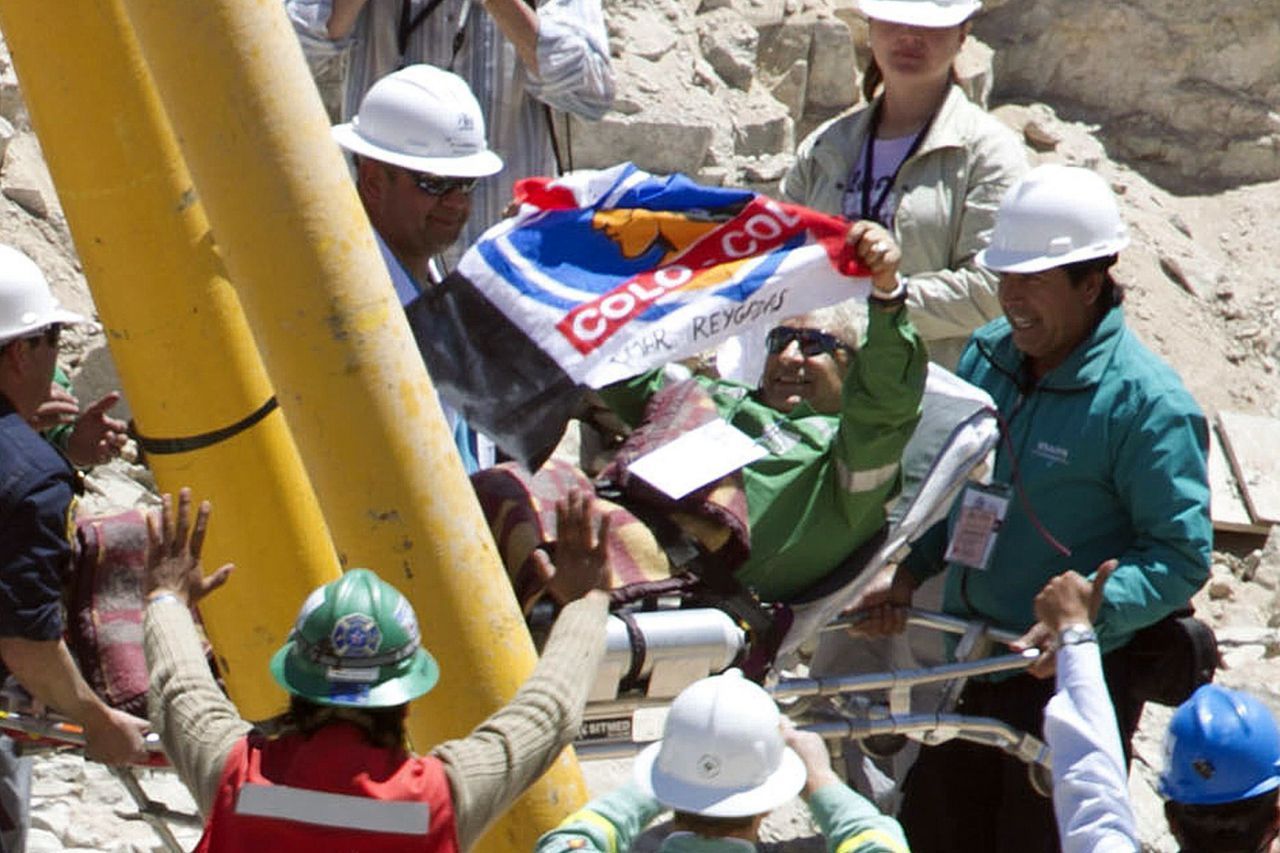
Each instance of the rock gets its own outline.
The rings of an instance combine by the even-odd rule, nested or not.
[[[808,73],[808,61],[798,59],[787,72],[777,77],[768,87],[770,94],[787,108],[789,114],[794,122],[799,120],[803,115],[806,98]]]
[[[860,97],[857,87],[857,57],[848,25],[839,19],[833,17],[816,21],[813,26],[805,109],[815,108],[828,110],[843,109],[856,103]]]
[[[698,17],[699,45],[703,56],[723,80],[736,88],[744,90],[750,88],[755,71],[758,41],[757,32],[744,17],[732,9],[722,8]]]
[[[1055,133],[1036,120],[1031,120],[1023,128],[1023,136],[1028,145],[1038,152],[1046,152],[1056,150],[1061,138]]]
[[[46,829],[34,827],[28,830],[26,849],[27,853],[61,853],[64,849],[63,843],[59,837]]]
[[[3,168],[3,162],[9,146],[16,133],[16,131],[12,124],[6,119],[0,116],[0,168]]]
[[[1158,258],[1159,267],[1172,282],[1194,297],[1199,297],[1199,294],[1183,270],[1181,263],[1173,257],[1163,255]]]
[[[961,87],[973,102],[987,109],[994,82],[994,74],[993,63],[994,53],[990,47],[976,38],[967,38],[956,60],[954,68]]]
[[[656,173],[684,172],[693,173],[701,165],[711,142],[713,128],[710,122],[701,125],[687,124],[675,119],[638,114],[633,116],[607,116],[599,122],[585,123],[576,117],[572,118],[576,165],[580,168],[603,168],[629,159],[640,167]],[[650,140],[660,137],[665,143],[660,147],[655,147]]]
[[[1210,600],[1216,601],[1225,600],[1232,600],[1236,597],[1234,587],[1231,581],[1225,578],[1216,578],[1210,580],[1208,586],[1208,593]]]
[[[30,824],[33,829],[44,830],[55,836],[60,836],[69,824],[72,811],[71,804],[64,799],[44,800],[37,805],[33,804],[31,809]]]
[[[4,196],[13,201],[33,216],[39,219],[47,218],[49,211],[43,195],[40,190],[29,186],[17,186],[5,185],[2,191]]]
[[[740,156],[758,156],[781,152],[791,151],[794,147],[794,124],[785,106],[761,89],[757,88],[748,93],[730,92],[728,100],[732,112],[736,117],[734,124],[734,153]]]

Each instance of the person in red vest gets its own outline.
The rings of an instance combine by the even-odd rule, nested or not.
[[[206,817],[205,831],[196,851],[288,850],[327,851],[456,851],[469,849],[493,820],[545,771],[577,733],[591,678],[603,653],[607,595],[595,588],[562,611],[533,674],[513,699],[464,738],[447,741],[421,757],[406,749],[404,724],[409,702],[433,688],[439,676],[438,664],[421,645],[417,621],[409,601],[370,570],[357,568],[312,592],[303,605],[289,639],[270,662],[271,673],[292,698],[277,735],[270,737],[243,720],[212,678],[189,607],[227,580],[230,564],[205,577],[199,558],[211,507],[204,501],[192,521],[190,492],[183,489],[175,506],[167,494],[162,509],[149,520],[151,551],[146,577],[145,649],[151,678],[151,718],[174,766]],[[605,578],[605,555],[588,497],[575,495],[561,510],[571,537],[557,547],[558,570]]]

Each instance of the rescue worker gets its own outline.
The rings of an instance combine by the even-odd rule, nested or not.
[[[1159,783],[1169,827],[1184,853],[1276,853],[1280,848],[1280,730],[1270,710],[1256,697],[1213,684],[1204,685],[1174,712],[1166,738],[1166,763]]]
[[[1142,344],[1124,322],[1123,289],[1110,272],[1129,239],[1114,194],[1102,177],[1087,169],[1046,163],[1034,169],[1007,193],[998,211],[992,241],[976,260],[1000,274],[999,297],[1005,316],[976,331],[958,364],[957,375],[990,393],[999,411],[1004,435],[990,486],[969,485],[953,506],[949,519],[924,534],[898,568],[871,584],[861,603],[875,615],[865,624],[873,630],[901,630],[906,606],[923,580],[946,571],[944,611],[1024,634],[1016,646],[1046,650],[1028,674],[968,679],[957,703],[962,713],[994,717],[1026,731],[1039,731],[1052,688],[1054,630],[1034,617],[1033,599],[1050,579],[1070,569],[1091,575],[1113,558],[1117,563],[1094,623],[1126,754],[1146,698],[1135,688],[1145,665],[1126,649],[1136,633],[1183,609],[1208,576],[1211,535],[1207,470],[1208,427],[1205,417],[1175,372]],[[1059,850],[1050,803],[1032,790],[1021,762],[986,747],[953,741],[925,749],[906,779],[900,818],[919,851],[1055,851]]]
[[[504,161],[487,147],[485,122],[480,107],[466,83],[452,72],[419,63],[383,77],[369,89],[352,121],[332,127],[333,139],[353,156],[357,192],[368,217],[401,306],[406,306],[444,277],[440,255],[455,242],[471,216],[472,194],[479,180],[500,172]],[[467,473],[494,464],[494,444],[470,429],[454,409],[440,400]]]
[[[145,757],[142,738],[147,722],[107,706],[88,686],[74,662],[63,639],[62,587],[72,554],[69,532],[79,483],[71,464],[35,431],[30,422],[50,394],[62,325],[86,322],[84,318],[60,306],[38,266],[19,250],[0,244],[0,661],[0,680],[10,673],[28,693],[84,726],[90,755],[110,763],[122,763]],[[16,760],[8,738],[0,740],[0,851],[21,848],[26,824],[29,763]]]
[[[205,577],[198,561],[211,507],[205,501],[191,524],[190,491],[182,490],[176,508],[167,494],[160,514],[149,519],[152,556],[147,567],[144,645],[151,676],[150,712],[169,757],[207,819],[197,851],[285,850],[332,851],[467,851],[495,818],[547,769],[578,730],[590,678],[603,654],[607,596],[596,589],[564,609],[546,644],[540,664],[513,700],[464,738],[437,745],[425,756],[413,755],[404,744],[404,722],[409,702],[433,688],[439,676],[437,663],[421,645],[417,621],[408,600],[369,570],[356,568],[314,591],[304,602],[290,637],[270,662],[272,676],[292,697],[278,737],[269,737],[242,719],[211,677],[189,607],[228,579],[230,564]],[[606,561],[586,498],[571,500],[564,515],[571,537],[558,548],[559,570],[602,577]]]
[[[765,815],[802,792],[833,853],[908,853],[900,825],[841,782],[830,766],[830,756],[820,735],[795,729],[782,717],[769,694],[733,668],[722,675],[705,678],[684,689],[673,702],[665,724],[662,740],[645,748],[635,760],[631,784],[595,800],[538,841],[537,853],[560,853],[583,850],[616,853],[629,850],[638,834],[666,807],[675,810],[671,834],[664,839],[658,853],[714,853],[756,843]]]

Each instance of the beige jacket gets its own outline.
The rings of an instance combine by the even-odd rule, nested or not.
[[[971,331],[1002,314],[996,295],[996,275],[976,266],[974,257],[989,241],[996,210],[1005,192],[1029,169],[1024,147],[1011,130],[968,99],[959,86],[953,86],[917,152],[902,165],[894,187],[900,199],[893,228],[902,250],[901,272],[909,278],[909,304],[912,321],[929,346],[931,360],[952,369]],[[872,112],[865,104],[822,124],[799,145],[796,162],[780,184],[784,199],[839,216],[846,181],[870,131]]]
[[[469,736],[437,745],[431,752],[444,762],[451,788],[459,843],[463,850],[470,848],[492,821],[501,815],[528,786],[541,776],[578,732],[591,679],[605,650],[606,595],[591,594],[565,607],[551,632],[537,667],[511,702],[482,722]],[[251,729],[213,680],[189,611],[171,598],[148,603],[144,623],[144,647],[150,675],[149,705],[151,722],[180,778],[192,793],[202,813],[207,814],[218,791],[227,754]]]

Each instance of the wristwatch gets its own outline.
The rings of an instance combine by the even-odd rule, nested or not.
[[[1058,646],[1076,645],[1097,642],[1097,636],[1092,626],[1082,623],[1077,623],[1068,626],[1058,633]]]

